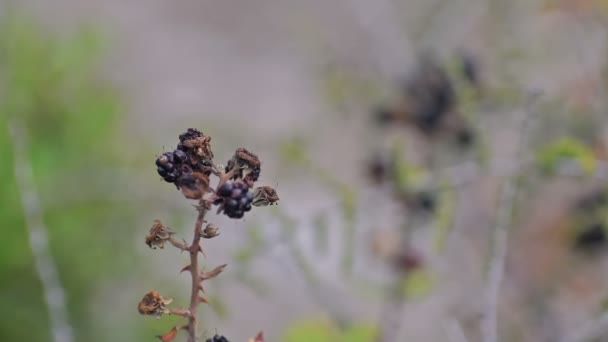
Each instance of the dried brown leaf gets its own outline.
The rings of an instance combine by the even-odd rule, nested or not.
[[[177,335],[178,331],[179,330],[177,326],[175,326],[168,332],[162,335],[158,335],[157,338],[158,338],[163,342],[170,342],[174,340]]]

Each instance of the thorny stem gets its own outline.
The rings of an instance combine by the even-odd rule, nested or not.
[[[203,251],[200,245],[202,226],[205,221],[205,217],[207,210],[204,203],[200,203],[198,216],[194,226],[194,234],[192,242],[189,248],[190,258],[190,263],[189,272],[190,270],[192,280],[191,285],[191,294],[189,310],[190,314],[187,327],[188,335],[188,342],[195,342],[197,337],[197,307],[200,302],[199,295],[199,286],[201,281],[201,277],[198,266],[198,253]]]

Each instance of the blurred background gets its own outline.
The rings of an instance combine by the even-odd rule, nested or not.
[[[206,286],[210,305],[200,307],[202,337],[224,334],[230,341],[245,341],[263,329],[268,341],[294,342],[439,341],[608,341],[608,234],[608,166],[607,42],[608,0],[442,0],[262,1],[152,0],[146,1],[0,0],[0,292],[0,339],[4,341],[151,341],[181,321],[175,317],[152,318],[139,315],[135,307],[143,295],[154,288],[184,306],[189,299],[189,277],[179,272],[189,258],[174,249],[150,250],[143,240],[154,220],[158,218],[188,240],[196,215],[191,203],[157,175],[153,161],[163,152],[175,149],[178,135],[192,126],[211,136],[216,162],[225,163],[238,146],[255,152],[263,162],[260,183],[278,189],[279,206],[256,208],[239,221],[215,214],[207,219],[221,227],[221,236],[204,242],[207,269],[228,262],[225,272]]]

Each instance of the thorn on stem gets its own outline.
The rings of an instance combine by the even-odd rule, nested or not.
[[[187,265],[180,270],[180,273],[182,273],[186,271],[190,272],[192,269],[192,268],[191,264],[189,264]]]
[[[214,268],[214,269],[208,272],[205,272],[201,274],[201,281],[207,280],[215,277],[219,275],[227,265],[228,264],[224,264]]]

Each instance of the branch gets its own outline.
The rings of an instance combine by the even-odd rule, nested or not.
[[[508,231],[511,227],[513,213],[517,196],[519,185],[517,178],[521,172],[520,168],[517,172],[508,178],[502,189],[494,232],[492,249],[493,253],[491,257],[486,292],[486,299],[483,319],[481,325],[482,340],[485,342],[497,342],[498,338],[497,327],[497,320],[500,288],[504,275],[504,266],[507,252],[508,236]],[[520,163],[523,159],[524,148],[527,143],[527,134],[530,117],[526,112],[522,112],[521,132],[520,139],[516,142],[515,151],[515,164]]]
[[[189,249],[190,257],[190,267],[187,268],[191,275],[192,280],[191,285],[191,294],[189,311],[190,311],[188,324],[186,328],[188,332],[188,342],[195,342],[197,334],[197,309],[198,305],[201,301],[200,297],[198,293],[201,280],[201,275],[198,269],[198,253],[203,251],[200,244],[202,226],[205,221],[205,217],[207,210],[204,203],[200,203],[198,216],[194,226],[194,234],[192,242]]]
[[[43,221],[41,203],[36,189],[31,162],[26,158],[28,149],[27,144],[26,131],[22,120],[14,119],[10,122],[10,134],[13,147],[14,170],[16,182],[24,213],[25,227],[27,231],[30,248],[32,252],[36,271],[41,282],[48,311],[54,342],[74,342],[73,331],[68,319],[64,290],[59,278],[57,267],[49,250],[49,244],[46,227]]]

